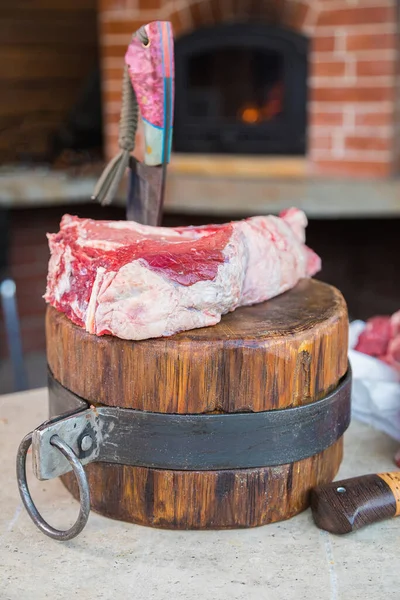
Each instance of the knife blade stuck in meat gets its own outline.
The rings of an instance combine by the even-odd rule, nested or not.
[[[160,224],[164,200],[167,166],[170,160],[173,126],[174,94],[174,57],[172,28],[169,22],[156,21],[142,27],[133,35],[125,57],[125,65],[119,135],[120,152],[107,166],[97,184],[93,196],[103,204],[109,204],[114,198],[127,167],[129,167],[129,184],[126,213],[127,219],[143,224],[156,226]]]
[[[137,99],[143,134],[142,145],[142,160],[131,157],[130,166],[130,182],[127,203],[127,219],[150,225],[160,225],[165,190],[166,172],[170,157],[172,138],[174,83],[173,39],[171,25],[167,22],[155,22],[140,28],[133,37],[126,54],[126,62],[132,85]]]

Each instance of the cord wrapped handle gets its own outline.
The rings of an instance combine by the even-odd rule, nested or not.
[[[115,196],[126,169],[129,165],[130,155],[134,148],[139,115],[138,105],[134,89],[131,84],[127,66],[125,65],[123,78],[122,93],[122,101],[119,128],[119,142],[120,152],[108,163],[98,181],[93,192],[92,199],[97,200],[103,205],[107,205],[111,203]]]

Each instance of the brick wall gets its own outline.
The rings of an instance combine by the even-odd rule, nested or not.
[[[329,175],[386,177],[398,171],[400,164],[400,104],[398,43],[399,39],[399,23],[396,13],[396,0],[100,0],[99,25],[103,81],[103,96],[106,148],[107,156],[113,156],[117,150],[117,138],[123,58],[132,33],[141,25],[155,19],[166,19],[172,22],[176,37],[199,26],[225,21],[261,20],[302,32],[311,39],[309,94],[309,111],[308,160],[310,173]]]
[[[0,4],[0,163],[36,160],[48,160],[51,153],[51,142],[54,135],[65,121],[69,112],[76,101],[86,78],[98,64],[98,48],[96,18],[96,0],[55,0],[51,1],[35,0],[3,0]]]
[[[395,13],[395,1],[379,0],[375,2],[362,0],[355,4],[339,0],[325,2],[321,0],[314,31],[311,64],[310,96],[311,100],[310,156],[314,173],[387,176],[395,171],[395,106],[394,102],[395,84],[397,23]]]

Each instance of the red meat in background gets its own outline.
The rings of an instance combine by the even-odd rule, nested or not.
[[[386,354],[387,349],[391,335],[391,318],[388,316],[377,316],[368,320],[364,331],[361,333],[355,350],[371,356],[378,357]]]
[[[362,353],[375,357],[385,362],[400,371],[400,310],[391,316],[377,316],[368,320],[365,329],[360,335],[355,350]]]

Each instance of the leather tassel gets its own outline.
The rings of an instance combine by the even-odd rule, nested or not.
[[[97,200],[103,205],[107,205],[111,203],[115,196],[125,172],[129,164],[130,155],[135,146],[135,139],[138,121],[138,105],[135,93],[131,84],[127,67],[125,65],[123,83],[122,103],[119,130],[119,143],[120,151],[106,166],[95,187],[92,197],[93,200]]]

